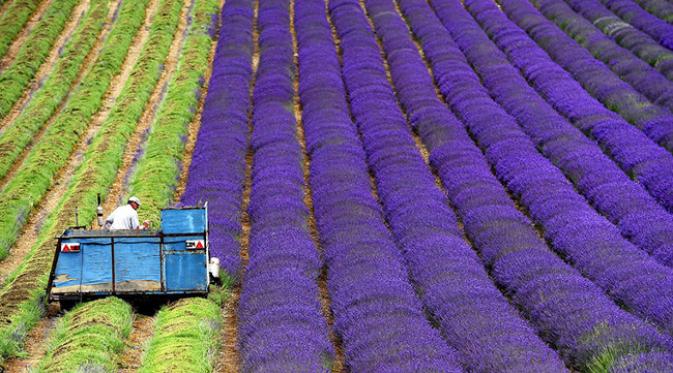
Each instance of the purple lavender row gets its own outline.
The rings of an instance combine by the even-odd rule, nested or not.
[[[311,238],[308,226],[309,211],[304,202],[303,154],[296,137],[297,124],[292,110],[294,95],[293,83],[294,73],[292,38],[290,31],[289,0],[261,0],[258,15],[260,35],[260,59],[253,95],[253,128],[251,140],[253,150],[252,185],[249,209],[251,224],[249,263],[245,271],[239,307],[239,342],[243,372],[330,372],[335,353],[328,338],[326,321],[321,312],[317,279],[321,265],[317,249]]]
[[[563,11],[557,13],[559,18],[572,18],[573,24],[561,24],[562,28],[579,43],[591,52],[595,57],[606,64],[613,72],[640,92],[654,103],[670,109],[673,108],[673,83],[667,78],[673,78],[673,61],[669,60],[672,52],[661,46],[647,35],[637,30],[620,19],[610,12],[597,1],[585,1],[584,8],[589,11],[588,15],[599,17],[593,24],[574,12],[565,4],[561,0],[558,4],[547,2],[545,6],[557,7]]]
[[[666,0],[635,0],[641,7],[651,14],[670,24],[673,22],[673,3],[669,2]]]
[[[627,173],[640,182],[657,201],[669,210],[673,212],[673,193],[669,193],[673,186],[673,155],[655,144],[636,128],[630,125],[622,118],[609,110],[585,91],[569,73],[552,61],[549,55],[505,17],[493,14],[499,18],[500,26],[509,30],[493,40],[506,52],[510,61],[519,68],[529,83],[535,87],[555,109],[565,116],[570,122],[600,144],[616,163]],[[501,5],[511,18],[530,29],[535,28],[536,32],[541,33],[547,28],[556,29],[525,0],[502,0]],[[516,43],[508,42],[510,32]]]
[[[399,95],[415,128],[429,148],[431,161],[445,185],[450,198],[462,218],[467,233],[500,286],[510,294],[514,302],[525,314],[541,335],[557,348],[569,366],[584,370],[622,345],[619,357],[638,359],[643,351],[669,351],[672,344],[652,327],[623,311],[605,296],[601,290],[554,254],[538,236],[530,221],[519,211],[502,186],[492,174],[488,164],[463,127],[439,101],[435,94],[433,84],[422,60],[408,36],[405,44],[401,35],[406,29],[400,20],[398,27],[390,21],[387,29],[399,29],[400,37],[395,39],[400,45],[399,49],[386,51],[395,55],[405,49],[415,51],[404,55],[404,64],[416,71],[414,90],[398,90]],[[457,77],[475,80],[461,91],[466,95],[456,101],[477,111],[489,106],[487,96],[468,93],[471,87],[478,87],[479,82],[462,55],[424,0],[399,0],[401,9],[436,71],[450,71]],[[395,14],[390,5],[380,9],[382,13]],[[434,119],[439,112],[444,113],[440,120]]]
[[[436,71],[440,89],[458,115],[465,123],[493,166],[499,178],[528,210],[534,221],[542,226],[547,239],[557,251],[628,310],[633,313],[673,333],[673,270],[658,263],[621,236],[618,229],[589,206],[586,200],[576,193],[572,185],[563,174],[538,152],[534,144],[520,129],[514,119],[493,102],[481,86],[472,88],[470,93],[483,95],[488,99],[476,113],[464,106],[455,92],[464,91],[467,86],[479,81],[477,77],[451,80],[456,74],[449,71]],[[457,0],[432,0],[431,3],[445,27],[471,63],[482,64],[481,59],[489,59],[499,51]]]
[[[637,5],[630,1],[628,2],[634,7],[624,6],[628,4],[622,2],[610,3],[610,8],[619,12],[619,15],[625,18],[626,22],[605,7],[597,0],[565,0],[573,9],[622,46],[630,50],[641,58],[658,68],[669,78],[673,75],[670,59],[673,52],[666,48],[671,46],[671,37],[670,30],[671,26],[646,12]],[[662,34],[659,43],[646,33],[638,29],[646,29],[652,31],[658,27],[664,26],[667,30],[659,30],[654,34]],[[647,24],[655,20],[656,24]],[[642,19],[644,16],[647,20]]]
[[[251,65],[253,44],[252,36],[253,9],[251,0],[228,0],[221,11],[222,23],[207,95],[205,99],[200,128],[197,139],[185,192],[182,197],[182,202],[189,205],[208,200],[209,213],[211,254],[220,259],[222,268],[232,277],[238,277],[240,268],[239,250],[240,246],[238,238],[241,233],[240,215],[245,169],[245,157],[247,149],[248,115],[250,104],[249,92],[252,75]]]
[[[645,33],[665,47],[669,49],[668,51],[664,50],[666,52],[671,53],[670,49],[673,49],[673,26],[649,13],[632,1],[616,0],[601,0],[601,2],[622,19],[639,30]],[[655,48],[657,46],[651,43],[649,39],[647,44]]]
[[[468,57],[493,97],[513,116],[542,153],[564,172],[581,194],[585,196],[595,209],[610,219],[619,229],[623,235],[665,265],[673,266],[673,217],[652,198],[641,186],[634,182],[607,157],[596,144],[588,139],[544,101],[526,81],[500,50],[492,45],[488,50],[470,51]],[[465,6],[489,35],[499,43],[502,49],[512,46],[521,47],[528,39],[527,35],[515,26],[508,24],[508,20],[491,0],[465,0]],[[530,51],[522,48],[521,52],[530,62]],[[533,67],[536,71],[553,62],[542,63],[541,68]],[[485,42],[485,37],[479,40]]]
[[[561,66],[573,75],[576,80],[581,83],[583,87],[610,109],[618,113],[645,133],[653,140],[668,150],[673,152],[673,115],[668,111],[654,104],[627,83],[623,81],[611,71],[609,67],[597,61],[588,50],[584,49],[560,29],[548,27],[544,29],[545,36],[540,36],[537,29],[526,30],[536,42]],[[557,20],[560,25],[581,25],[584,19],[576,14],[563,2],[533,0],[540,9],[548,18]],[[560,21],[561,14],[566,21]]]
[[[407,270],[385,225],[380,207],[372,194],[364,153],[354,125],[351,121],[340,71],[340,66],[330,28],[325,15],[325,3],[321,0],[302,0],[295,3],[295,23],[299,48],[299,85],[307,149],[310,156],[310,180],[316,219],[328,270],[327,283],[335,320],[335,330],[343,340],[347,366],[354,372],[461,372],[454,351],[447,346],[425,318],[422,308],[408,280]]]
[[[351,102],[352,112],[362,136],[369,165],[374,174],[387,219],[409,268],[411,277],[425,306],[437,321],[446,341],[461,353],[462,361],[467,370],[477,372],[520,372],[528,369],[540,372],[564,372],[564,365],[554,351],[545,345],[494,285],[476,254],[464,240],[446,197],[437,186],[433,176],[417,149],[389,82],[378,45],[357,0],[343,0],[332,2],[332,15],[342,44],[344,78]],[[394,13],[386,12],[385,5],[392,5],[389,1],[367,0],[367,7],[385,44],[390,59],[392,76],[398,89],[408,94],[418,93],[416,79],[419,74],[427,74],[425,70],[411,69],[404,63],[408,52],[417,53],[415,49],[398,49],[397,40],[408,37],[406,27],[403,33],[394,30],[395,22],[403,22]],[[440,112],[432,118],[436,121],[451,118],[450,111]]]
[[[653,101],[671,109],[670,90],[668,95],[657,96],[657,89],[648,88],[646,83],[654,84],[658,81],[652,77],[657,70],[670,79],[673,78],[673,61],[670,61],[673,52],[662,46],[647,34],[638,30],[615,15],[598,1],[584,0],[580,3],[571,1],[569,3],[575,10],[580,12],[584,17],[576,14],[565,5],[559,6],[567,9],[567,14],[573,17],[575,23],[571,26],[563,25],[563,28],[597,57],[608,64],[610,68]],[[637,9],[660,22],[668,28],[673,30],[673,27],[647,13],[629,0],[627,3],[615,4],[617,9],[629,10],[631,6]],[[628,11],[619,13],[626,16],[629,21],[635,21],[634,17],[629,17]],[[637,79],[638,74],[642,75],[647,78],[648,82],[643,82]],[[659,79],[664,78],[660,74]]]

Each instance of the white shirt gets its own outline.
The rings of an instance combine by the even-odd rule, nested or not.
[[[137,211],[129,204],[126,205],[121,206],[116,209],[107,217],[106,222],[107,227],[110,223],[109,229],[113,230],[122,229],[139,229],[139,220]]]

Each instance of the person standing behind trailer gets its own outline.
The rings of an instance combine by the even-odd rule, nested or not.
[[[105,222],[104,229],[115,230],[122,230],[120,229],[133,230],[140,229],[139,219],[137,211],[140,206],[140,199],[134,196],[128,199],[127,205],[121,206],[114,210],[107,218]],[[143,229],[149,229],[149,221],[143,221]]]

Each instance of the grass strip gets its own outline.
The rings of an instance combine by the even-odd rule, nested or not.
[[[11,44],[22,30],[28,21],[30,17],[38,7],[41,0],[16,0],[7,6],[7,10],[0,15],[0,58],[4,57],[8,50]]]
[[[172,372],[212,372],[220,341],[218,331],[222,323],[220,308],[217,303],[201,298],[189,298],[181,300],[170,306],[164,308],[157,314],[154,330],[154,334],[150,341],[139,372],[143,373]]]
[[[175,73],[169,82],[166,95],[157,112],[142,157],[139,161],[129,184],[130,194],[138,196],[143,203],[141,220],[150,219],[156,224],[159,220],[160,209],[169,205],[173,198],[180,174],[187,136],[188,127],[194,117],[205,81],[205,75],[209,65],[209,56],[213,39],[211,35],[219,2],[215,0],[198,0],[193,11],[191,24],[188,29],[183,48]]]
[[[115,297],[111,297],[82,304],[74,308],[59,320],[53,333],[48,342],[48,350],[46,355],[40,362],[37,372],[51,373],[84,372],[116,372],[119,360],[119,356],[125,345],[125,340],[129,335],[132,329],[133,312],[130,305]]]
[[[53,251],[53,237],[71,221],[67,217],[71,212],[71,207],[93,199],[100,190],[106,190],[115,178],[116,170],[126,141],[132,132],[137,119],[142,113],[143,104],[135,100],[147,100],[161,72],[161,63],[167,54],[177,22],[181,1],[177,0],[164,0],[151,28],[147,46],[142,53],[113,110],[85,154],[84,161],[77,171],[66,193],[45,222],[37,242],[21,266],[14,271],[0,293],[0,320],[5,323],[0,329],[0,362],[4,358],[17,355],[27,332],[34,326],[41,316],[49,268]],[[140,27],[148,0],[137,0],[133,2],[124,2],[117,23],[113,28],[112,35],[120,29],[119,33],[123,35]],[[85,222],[91,222],[95,217],[95,207],[92,203],[85,206],[94,208],[85,208],[80,211],[80,218]],[[107,185],[97,184],[101,180],[107,180]],[[110,137],[111,133],[119,137]],[[173,21],[166,21],[167,17]]]
[[[109,4],[109,0],[92,0],[89,8],[63,49],[61,56],[57,61],[41,88],[37,91],[16,119],[0,132],[0,178],[4,178],[22,153],[25,147],[33,140],[35,135],[53,115],[70,92],[84,62],[87,56],[95,44],[98,36],[104,25]],[[0,248],[4,245],[0,237]],[[73,0],[64,0],[65,3]]]
[[[22,95],[28,84],[32,81],[41,65],[45,62],[55,42],[59,37],[79,0],[59,0],[51,3],[21,46],[13,62],[0,73],[0,92],[4,92],[0,97],[0,119],[4,118],[10,111],[15,103]]]
[[[110,85],[112,78],[119,73],[131,43],[137,31],[143,23],[145,14],[144,7],[138,7],[123,1],[119,17],[125,20],[124,24],[114,28],[105,41],[100,56],[71,96],[60,114],[49,127],[41,139],[33,148],[19,170],[3,191],[3,199],[0,203],[0,208],[6,213],[0,220],[0,259],[6,257],[34,204],[40,201],[51,185],[54,178],[67,161],[76,145],[86,131],[92,117],[101,107],[104,96]]]

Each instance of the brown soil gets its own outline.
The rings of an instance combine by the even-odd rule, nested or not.
[[[75,151],[71,154],[66,167],[57,174],[50,189],[45,196],[33,210],[23,228],[20,236],[12,250],[12,254],[0,263],[0,285],[4,282],[5,278],[24,260],[26,255],[37,241],[39,233],[46,218],[54,210],[65,193],[77,169],[82,163],[84,154],[91,140],[100,128],[100,126],[109,113],[111,107],[105,106],[94,118]],[[124,64],[122,73],[113,79],[105,101],[114,103],[130,73],[132,67],[137,59],[138,54],[129,54]],[[108,16],[110,20],[117,7],[111,7]],[[135,41],[144,42],[140,35]]]
[[[147,343],[153,334],[154,317],[141,314],[136,314],[133,323],[133,329],[127,341],[125,349],[121,355],[121,360],[119,373],[127,373],[136,372],[141,365],[143,354],[146,348]]]
[[[32,30],[39,21],[47,8],[52,2],[52,0],[43,0],[31,16],[21,32],[19,34],[10,46],[5,55],[0,62],[0,70],[5,68],[13,61],[21,47]]]
[[[25,344],[25,357],[21,358],[16,358],[7,360],[4,367],[7,373],[28,373],[34,371],[38,365],[41,359],[45,356],[48,347],[47,342],[58,320],[55,309],[48,311],[48,315],[40,320],[36,326],[30,331],[26,337]]]
[[[78,6],[76,6],[59,37],[54,44],[47,58],[38,70],[32,83],[26,90],[23,95],[15,104],[11,110],[0,122],[0,130],[16,119],[29,102],[36,91],[41,88],[43,82],[52,70],[53,66],[60,57],[60,52],[66,43],[70,38],[75,29],[79,24],[83,16],[90,4],[90,0],[82,0]],[[7,65],[0,64],[1,68]]]
[[[132,173],[135,169],[136,157],[142,150],[147,140],[151,126],[153,122],[159,107],[165,96],[169,81],[175,70],[183,46],[188,24],[188,16],[193,0],[184,0],[184,4],[181,13],[178,27],[171,45],[169,53],[164,64],[164,69],[157,84],[154,89],[133,134],[127,144],[117,176],[103,205],[104,214],[109,213],[120,204],[128,192],[128,188]]]
[[[16,160],[11,168],[4,177],[0,181],[0,190],[4,189],[7,184],[21,168],[25,160],[31,153],[35,145],[40,143],[47,130],[59,116],[66,105],[75,87],[77,87],[95,63],[99,56],[103,47],[104,42],[111,28],[114,23],[113,16],[118,6],[120,6],[120,0],[115,5],[110,7],[107,15],[105,24],[95,44],[86,57],[77,77],[71,85],[70,92],[61,102],[50,118],[34,136]]]

